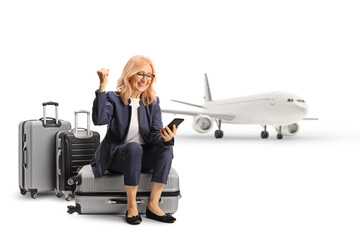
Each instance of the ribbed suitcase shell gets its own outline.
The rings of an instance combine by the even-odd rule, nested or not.
[[[95,178],[90,165],[85,165],[80,171],[78,176],[76,177],[75,206],[68,206],[68,213],[77,212],[81,214],[125,214],[127,208],[126,203],[126,193],[124,183],[124,178],[123,174],[105,175],[99,178]],[[160,207],[164,212],[172,214],[176,212],[178,208],[178,201],[180,197],[179,178],[177,173],[172,167],[168,178],[168,182],[164,187],[159,204]],[[151,173],[141,173],[140,181],[138,187],[137,197],[138,205],[138,210],[140,214],[145,214],[151,189]]]
[[[81,137],[76,137],[73,131],[58,132],[56,135],[56,185],[55,192],[58,197],[64,196],[66,200],[71,200],[73,194],[75,190],[75,185],[69,185],[67,181],[70,178],[78,174],[78,171],[84,166],[90,163],[92,159],[94,154],[100,143],[100,136],[98,132],[94,131],[90,131],[91,134],[88,137],[85,130],[80,136]]]
[[[71,125],[69,121],[59,120],[61,127],[43,127],[43,120],[29,120],[20,122],[19,127],[19,163],[19,183],[20,191],[24,196],[27,192],[31,192],[31,197],[36,198],[38,192],[42,192],[53,191],[55,186],[55,174],[54,176],[55,168],[55,136],[58,131],[63,131],[71,129]],[[52,120],[48,120],[49,123]]]

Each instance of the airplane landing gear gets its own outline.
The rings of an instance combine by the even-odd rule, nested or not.
[[[215,133],[215,138],[222,138],[224,134],[222,130],[216,130]]]
[[[215,134],[215,138],[222,138],[224,135],[224,133],[221,129],[221,119],[220,119],[217,121],[216,122],[218,126],[218,130],[216,130],[214,136]]]
[[[261,132],[261,138],[265,139],[269,137],[269,132],[266,131],[266,126],[267,128],[266,124],[264,127],[264,131]]]
[[[283,136],[281,132],[281,126],[279,126],[279,133],[277,135],[277,139],[279,139],[279,140],[283,138]]]

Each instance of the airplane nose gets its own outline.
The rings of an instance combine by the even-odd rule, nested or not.
[[[307,113],[308,111],[308,107],[306,103],[304,102],[296,102],[295,104],[302,110]]]

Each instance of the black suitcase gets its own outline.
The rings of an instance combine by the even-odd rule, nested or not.
[[[94,154],[100,143],[100,136],[98,132],[94,131],[90,131],[90,112],[86,111],[75,111],[75,128],[69,131],[61,131],[56,134],[56,185],[55,190],[56,196],[61,198],[63,194],[66,200],[71,200],[75,190],[75,186],[68,182],[70,178],[78,174],[78,171],[84,166],[90,164]],[[78,113],[87,113],[87,128],[78,128]]]

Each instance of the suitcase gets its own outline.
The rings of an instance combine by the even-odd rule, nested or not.
[[[43,118],[39,119],[29,120],[20,122],[19,127],[19,183],[20,193],[23,195],[30,191],[32,198],[36,198],[38,192],[54,191],[55,181],[55,134],[59,131],[63,131],[71,129],[71,125],[70,122],[58,119],[58,103],[54,102],[46,102],[42,104],[43,106]],[[54,104],[56,118],[46,118],[46,106]]]
[[[76,183],[75,200],[75,206],[68,206],[68,213],[72,214],[72,213],[76,212],[80,214],[125,214],[127,209],[127,201],[123,174],[109,174],[105,175],[100,178],[95,178],[90,165],[85,165],[80,171],[78,175],[72,178],[72,181]],[[178,200],[181,198],[179,184],[179,178],[177,173],[172,167],[168,178],[168,182],[164,187],[159,204],[160,208],[166,213],[172,214],[176,212],[178,208]],[[145,215],[151,188],[151,173],[141,173],[140,181],[138,186],[138,190],[136,199],[138,204],[138,212]]]
[[[55,195],[60,198],[64,195],[65,200],[71,200],[75,189],[75,185],[69,185],[67,181],[78,173],[81,167],[90,163],[96,150],[100,143],[100,136],[98,132],[90,131],[90,112],[86,111],[75,111],[75,129],[68,131],[61,131],[56,134],[56,169],[55,173],[56,179]],[[78,113],[87,113],[87,129],[81,128],[83,129],[78,128]]]

